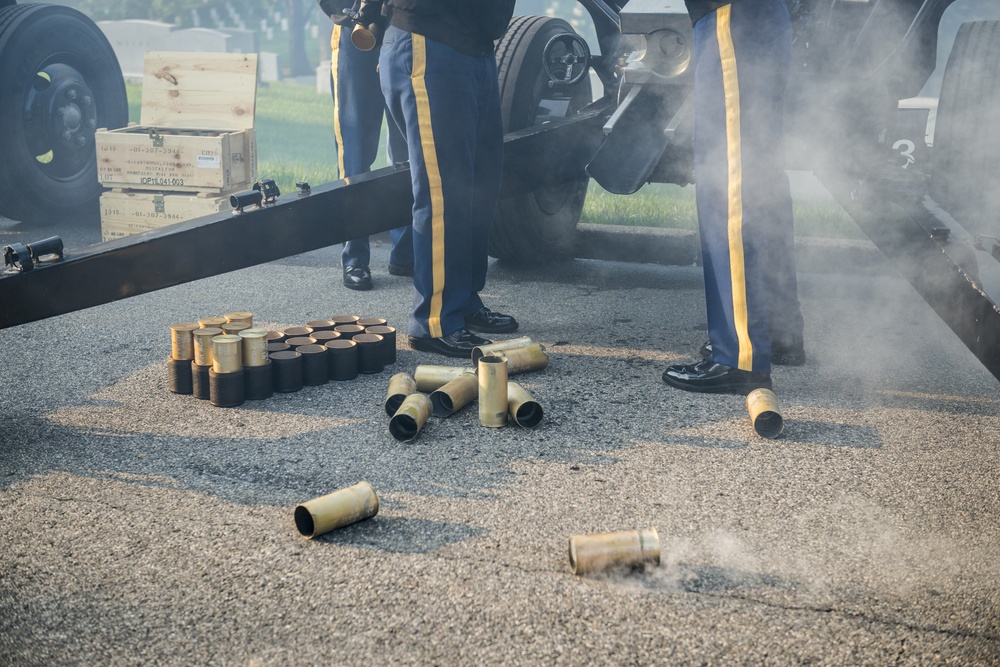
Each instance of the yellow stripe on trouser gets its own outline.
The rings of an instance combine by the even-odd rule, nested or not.
[[[443,190],[434,140],[429,98],[424,77],[426,72],[426,48],[424,36],[412,33],[412,44],[413,58],[411,80],[415,97],[422,151],[430,190],[432,250],[432,290],[428,319],[428,327],[431,338],[443,336],[440,319],[441,315],[445,277],[444,208]]]
[[[749,336],[743,234],[742,168],[739,85],[735,50],[730,27],[731,6],[727,5],[717,10],[717,35],[720,51],[725,102],[728,174],[728,231],[730,262],[730,269],[734,324],[739,345],[738,369],[752,371],[753,351]]]
[[[333,91],[334,113],[334,128],[338,159],[338,178],[345,178],[344,146],[341,126],[340,105],[340,98],[338,88],[339,79],[338,75],[339,55],[339,45],[342,27],[335,23],[331,36],[331,68]]]

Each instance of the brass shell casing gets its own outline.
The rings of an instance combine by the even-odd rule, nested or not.
[[[212,338],[212,366],[215,373],[232,373],[242,369],[241,337],[237,335],[220,335]]]
[[[614,566],[625,567],[632,567],[648,562],[658,565],[660,561],[660,548],[658,535],[655,528],[650,527],[645,529],[575,536],[569,538],[569,561],[572,572],[577,575],[603,570]]]
[[[773,391],[765,388],[761,388],[751,391],[746,398],[746,403],[752,424],[757,434],[765,438],[776,438],[783,432],[783,421],[777,396]]]
[[[536,427],[543,417],[543,408],[518,382],[508,381],[508,412],[510,419],[520,426],[530,428]]]
[[[295,524],[300,533],[307,538],[312,538],[326,533],[338,528],[375,516],[379,509],[379,500],[375,491],[369,483],[363,481],[354,485],[308,501],[297,506],[294,511]]]
[[[233,312],[225,314],[224,317],[227,322],[242,322],[252,326],[253,322],[253,313],[249,312],[242,311],[238,312]]]
[[[242,340],[241,346],[242,350],[242,365],[248,367],[265,366],[269,361],[266,337],[268,332],[264,329],[254,328],[240,330],[239,335]]]
[[[251,325],[242,321],[225,322],[221,327],[223,331],[226,335],[237,335],[242,331],[251,328]]]
[[[427,392],[431,392],[443,386],[452,380],[471,370],[469,367],[458,367],[438,365],[418,365],[415,369],[413,376],[417,384],[418,391]]]
[[[205,366],[212,365],[213,358],[211,341],[213,337],[223,334],[221,328],[211,327],[202,327],[192,331],[194,360],[198,365]]]
[[[176,360],[193,360],[194,356],[193,341],[192,332],[201,327],[196,323],[180,323],[170,325],[171,335],[171,357]]]
[[[528,337],[517,338],[499,341],[485,345],[475,347],[472,351],[471,356],[473,363],[477,363],[479,359],[483,356],[502,351],[529,346],[534,342]]]
[[[491,354],[507,359],[508,374],[512,375],[544,369],[548,366],[549,358],[542,345],[536,343],[527,346],[499,351]]]
[[[503,357],[488,355],[480,358],[478,362],[478,384],[479,418],[481,424],[490,428],[502,427],[507,423],[508,409],[508,396],[507,392],[508,378],[507,362]]]
[[[394,438],[401,441],[408,441],[414,438],[426,422],[432,411],[432,405],[430,400],[426,395],[419,393],[413,393],[406,397],[389,422],[389,429]]]
[[[416,393],[417,387],[415,379],[408,373],[401,372],[392,376],[389,381],[386,397],[384,404],[386,412],[390,417],[394,415],[401,405],[407,396]]]
[[[469,370],[433,392],[429,397],[432,403],[434,416],[441,417],[447,417],[453,414],[478,397],[479,385],[476,374]]]
[[[200,327],[205,328],[219,328],[221,331],[221,326],[227,322],[226,317],[205,317],[198,320]]]

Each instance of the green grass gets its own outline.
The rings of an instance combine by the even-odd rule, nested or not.
[[[316,93],[315,87],[279,82],[258,86],[255,123],[258,146],[258,171],[260,178],[273,178],[282,192],[292,192],[296,181],[306,181],[315,186],[338,179],[332,121],[332,101],[328,95]],[[586,223],[685,229],[697,229],[694,188],[663,184],[648,184],[632,195],[613,195],[591,182],[581,221]],[[864,239],[864,235],[839,205],[822,199],[804,198],[794,200],[796,235],[805,237]],[[128,84],[130,121],[139,122],[141,85]],[[387,165],[383,137],[375,168]]]

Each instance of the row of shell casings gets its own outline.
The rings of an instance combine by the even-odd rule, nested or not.
[[[414,375],[399,372],[390,379],[384,404],[386,412],[390,417],[389,429],[394,438],[403,441],[411,440],[418,434],[431,414],[438,417],[448,417],[473,401],[478,399],[480,424],[490,427],[501,427],[510,420],[523,427],[531,428],[538,425],[544,415],[542,407],[521,384],[508,379],[508,375],[543,369],[548,365],[548,357],[541,345],[535,344],[517,349],[512,361],[498,352],[481,356],[477,363],[477,370],[461,367],[421,365],[416,368]]]
[[[233,407],[246,401],[271,397],[274,391],[285,392],[297,391],[306,385],[324,384],[331,379],[345,380],[357,377],[358,373],[381,373],[386,363],[395,363],[395,329],[387,326],[382,318],[362,319],[356,316],[341,316],[349,322],[342,325],[326,320],[309,323],[304,327],[294,327],[278,332],[252,327],[252,319],[234,335],[208,325],[217,323],[211,318],[204,318],[197,323],[172,324],[172,351],[170,365],[170,390],[176,393],[191,393],[220,407]],[[191,357],[190,366],[186,360],[177,357]]]
[[[643,529],[570,536],[568,548],[569,565],[572,572],[579,575],[597,572],[614,568],[631,568],[660,565],[661,551],[658,533],[654,527]],[[364,481],[297,505],[294,510],[294,522],[300,534],[307,538],[314,538],[336,529],[373,517],[378,513],[380,504],[377,493],[368,482]]]

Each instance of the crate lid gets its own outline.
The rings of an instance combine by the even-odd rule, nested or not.
[[[228,130],[250,129],[254,123],[257,76],[257,54],[149,51],[145,53],[140,124],[144,126]]]

